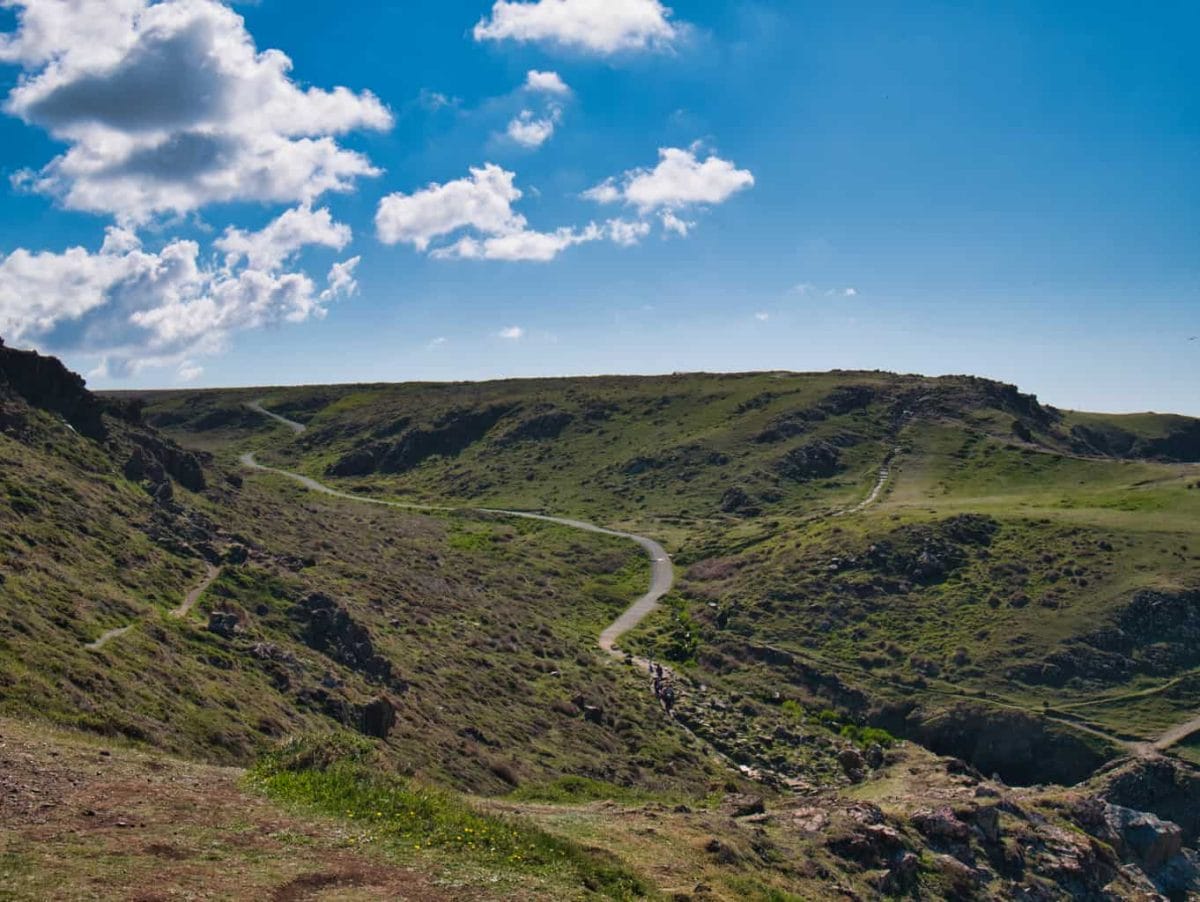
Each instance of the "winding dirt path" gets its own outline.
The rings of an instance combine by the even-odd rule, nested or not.
[[[206,573],[202,582],[189,592],[182,604],[169,612],[169,616],[176,619],[182,619],[188,616],[205,591],[212,585],[221,573],[221,569],[215,565],[205,562]],[[100,651],[113,641],[126,635],[136,628],[140,624],[134,623],[123,627],[110,630],[101,635],[97,640],[84,646],[87,651]]]
[[[101,635],[98,639],[91,643],[85,645],[85,649],[91,651],[97,651],[101,650],[111,642],[129,633],[134,629],[134,625],[130,625],[125,627],[110,630]]]
[[[1189,721],[1172,728],[1163,734],[1153,745],[1153,749],[1158,752],[1164,752],[1200,732],[1200,716]]]
[[[877,480],[867,498],[855,506],[833,513],[834,517],[848,516],[865,510],[879,500],[891,477],[893,465],[902,452],[901,448],[897,447],[890,452],[885,459],[879,471]]]
[[[200,584],[190,592],[181,606],[171,611],[169,615],[180,620],[188,615],[203,594],[220,575],[222,569],[206,561],[206,576]]]
[[[340,499],[386,507],[427,512],[463,512],[539,521],[590,533],[610,536],[634,542],[645,551],[651,562],[651,578],[649,590],[632,605],[599,636],[598,644],[603,651],[616,658],[624,658],[624,654],[615,647],[619,639],[637,627],[658,607],[661,600],[674,587],[675,571],[669,555],[659,543],[649,538],[603,527],[583,521],[534,513],[501,509],[437,506],[368,498],[336,490],[307,476],[259,464],[252,453],[241,455],[240,462],[244,467],[285,477],[311,491]],[[296,435],[304,435],[308,427],[267,410],[260,400],[247,404],[248,408],[287,427]],[[639,661],[643,666],[648,667],[650,662]]]

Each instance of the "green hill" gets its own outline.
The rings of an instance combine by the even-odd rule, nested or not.
[[[241,789],[314,826],[368,843],[380,861],[483,898],[822,898],[836,885],[863,896],[1133,898],[1154,884],[1172,897],[1200,887],[1193,761],[1200,658],[1200,431],[1196,420],[1167,416],[1116,417],[1061,411],[994,381],[869,373],[704,375],[118,394],[98,399],[53,360],[0,348],[0,729],[49,774],[56,745],[74,761],[97,741],[39,726],[49,721],[185,773],[177,759],[242,766]],[[657,538],[672,552],[679,580],[665,604],[620,645],[669,665],[677,705],[668,718],[637,669],[599,651],[597,636],[645,590],[649,567],[641,549],[624,538],[480,511],[485,508],[550,513]],[[0,869],[23,880],[49,865],[25,813],[1,825],[12,847]],[[401,879],[394,870],[308,874],[288,845],[277,869],[297,886],[382,886]],[[1156,812],[1181,824],[1152,828],[1171,865],[1137,845],[1122,809]],[[70,892],[86,896],[83,862],[99,848],[87,841],[56,856]],[[334,487],[342,496],[311,493],[283,474],[243,469],[243,454]],[[308,427],[301,435],[247,407],[255,402]],[[173,890],[193,892],[200,870],[171,876]],[[152,852],[112,871],[142,874]],[[426,512],[361,501],[433,504]],[[238,830],[223,820],[203,835]]]

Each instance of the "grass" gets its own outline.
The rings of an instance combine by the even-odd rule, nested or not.
[[[644,898],[653,894],[645,881],[609,856],[552,835],[520,820],[482,813],[456,795],[394,776],[382,775],[370,762],[377,752],[369,743],[355,737],[338,737],[295,741],[269,757],[250,774],[248,783],[278,801],[301,806],[362,826],[357,842],[378,843],[395,851],[418,853],[432,851],[451,856],[459,867],[471,863],[575,886],[599,897],[618,899]]]

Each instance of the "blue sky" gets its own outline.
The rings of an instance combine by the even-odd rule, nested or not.
[[[224,7],[215,0],[95,0],[61,29],[63,0],[9,0],[0,11],[0,89],[10,97],[0,125],[0,335],[62,355],[99,387],[267,384],[707,370],[868,368],[937,374],[967,372],[1009,380],[1063,407],[1200,413],[1200,243],[1200,6],[1169,1],[1137,9],[1119,3],[932,3],[676,2],[670,11],[653,0],[491,3],[381,4],[270,0]],[[340,190],[322,190],[321,171],[302,169],[311,141],[325,139]],[[555,73],[568,90],[528,87],[529,72]],[[545,130],[518,142],[506,134],[512,122],[546,126]],[[305,211],[293,228],[262,232],[291,209]],[[331,266],[357,259],[340,283],[328,280]],[[271,69],[269,49],[288,55],[291,70]],[[267,175],[252,167],[273,135]],[[660,149],[672,149],[678,167],[660,168]],[[387,197],[395,199],[382,229],[375,218]],[[583,196],[608,183],[610,203]]]

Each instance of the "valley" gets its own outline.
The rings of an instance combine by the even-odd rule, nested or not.
[[[91,395],[65,371],[4,348],[0,591],[8,624],[0,635],[0,741],[31,762],[96,755],[172,775],[220,767],[225,789],[276,807],[304,842],[263,845],[254,878],[281,898],[373,898],[389,886],[414,898],[1006,898],[1018,892],[1041,898],[1185,898],[1198,884],[1195,748],[1200,627],[1200,430],[1184,417],[1107,418],[1056,410],[999,383],[867,373],[718,375]],[[14,780],[3,808],[11,898],[38,898],[30,883],[44,871],[38,821],[12,802],[48,793],[32,773]],[[154,851],[100,875],[127,893],[150,872],[183,893],[206,878],[196,845],[178,844],[187,867],[154,867]],[[106,838],[74,823],[78,844],[57,854],[66,898],[84,898],[99,885],[87,861]],[[651,690],[647,662],[661,663],[673,695],[669,712]],[[319,867],[310,843],[336,843],[335,867]],[[202,828],[227,836],[244,828],[214,819]],[[173,790],[159,786],[153,804],[172,805]]]

